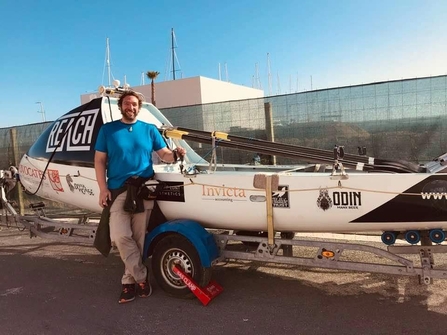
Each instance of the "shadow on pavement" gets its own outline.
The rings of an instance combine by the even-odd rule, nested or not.
[[[77,247],[74,253],[73,247],[59,246],[50,243],[39,249],[51,249],[51,254],[34,255],[9,247],[7,256],[1,253],[5,251],[0,245],[0,334],[268,334],[414,334],[419,333],[444,334],[447,323],[446,313],[428,311],[427,302],[428,296],[424,293],[406,298],[404,290],[412,290],[401,285],[396,277],[387,277],[386,295],[366,288],[382,285],[384,277],[379,275],[362,274],[362,279],[341,283],[333,278],[317,283],[301,278],[290,278],[294,274],[299,274],[304,271],[296,268],[270,274],[230,263],[215,267],[213,276],[224,288],[224,292],[206,307],[202,306],[198,300],[184,300],[168,297],[154,283],[154,292],[151,297],[123,305],[117,303],[123,266],[117,254],[112,254],[108,258],[92,253],[92,248]],[[319,278],[328,274],[314,272]],[[342,288],[338,291],[330,291],[336,287]],[[344,272],[335,275],[344,276]]]

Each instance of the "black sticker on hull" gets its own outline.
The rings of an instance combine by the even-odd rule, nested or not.
[[[287,185],[278,185],[278,190],[272,194],[272,203],[274,208],[290,208],[289,197],[289,186]]]
[[[184,189],[184,183],[182,182],[162,182],[163,184],[162,188],[157,196],[157,201],[166,201],[181,202],[185,202]]]
[[[447,176],[434,174],[430,176],[406,190],[387,202],[364,215],[350,222],[420,222],[447,221]]]
[[[93,166],[94,154],[94,147],[99,130],[103,123],[100,107],[101,107],[102,98],[98,98],[74,109],[59,118],[55,121],[41,134],[36,142],[31,147],[28,151],[28,156],[38,159],[40,158],[47,159],[52,157],[52,163],[60,163],[66,165]]]

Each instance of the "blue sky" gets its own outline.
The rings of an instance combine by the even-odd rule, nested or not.
[[[229,81],[252,87],[257,65],[261,87],[268,94],[267,52],[269,54],[273,93],[286,93],[312,89],[317,89],[386,80],[447,74],[446,20],[447,1],[423,0],[339,0],[305,0],[242,0],[214,1],[210,0],[170,1],[130,0],[126,1],[100,0],[57,1],[51,0],[0,0],[0,87],[3,98],[0,107],[0,128],[42,121],[38,101],[42,101],[47,120],[53,120],[80,104],[80,95],[94,90],[108,81],[105,66],[106,38],[110,40],[111,70],[114,78],[124,81],[125,76],[129,85],[141,85],[141,72],[151,70],[161,72],[158,82],[170,78],[168,64],[170,56],[171,28],[174,28],[177,42],[176,50],[183,77],[204,76],[217,79],[219,62],[222,69],[222,79],[226,78],[223,64],[227,65]]]

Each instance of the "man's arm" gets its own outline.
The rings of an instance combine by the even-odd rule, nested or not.
[[[108,200],[111,200],[111,193],[107,186],[106,179],[106,172],[107,154],[103,152],[99,151],[95,151],[94,164],[96,179],[100,190],[99,201],[99,205],[104,208],[108,204]]]

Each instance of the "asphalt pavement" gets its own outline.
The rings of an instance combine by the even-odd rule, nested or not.
[[[212,278],[223,286],[224,291],[207,306],[203,306],[197,299],[186,300],[169,297],[153,282],[154,291],[151,297],[122,305],[117,303],[123,266],[116,252],[105,258],[90,246],[56,243],[38,238],[30,239],[28,231],[21,232],[16,229],[0,227],[0,335],[7,334],[77,334],[171,334],[245,334],[447,334],[447,280],[437,280],[431,285],[419,285],[417,278],[319,269],[290,266],[267,265],[253,262],[231,262],[215,266]]]

